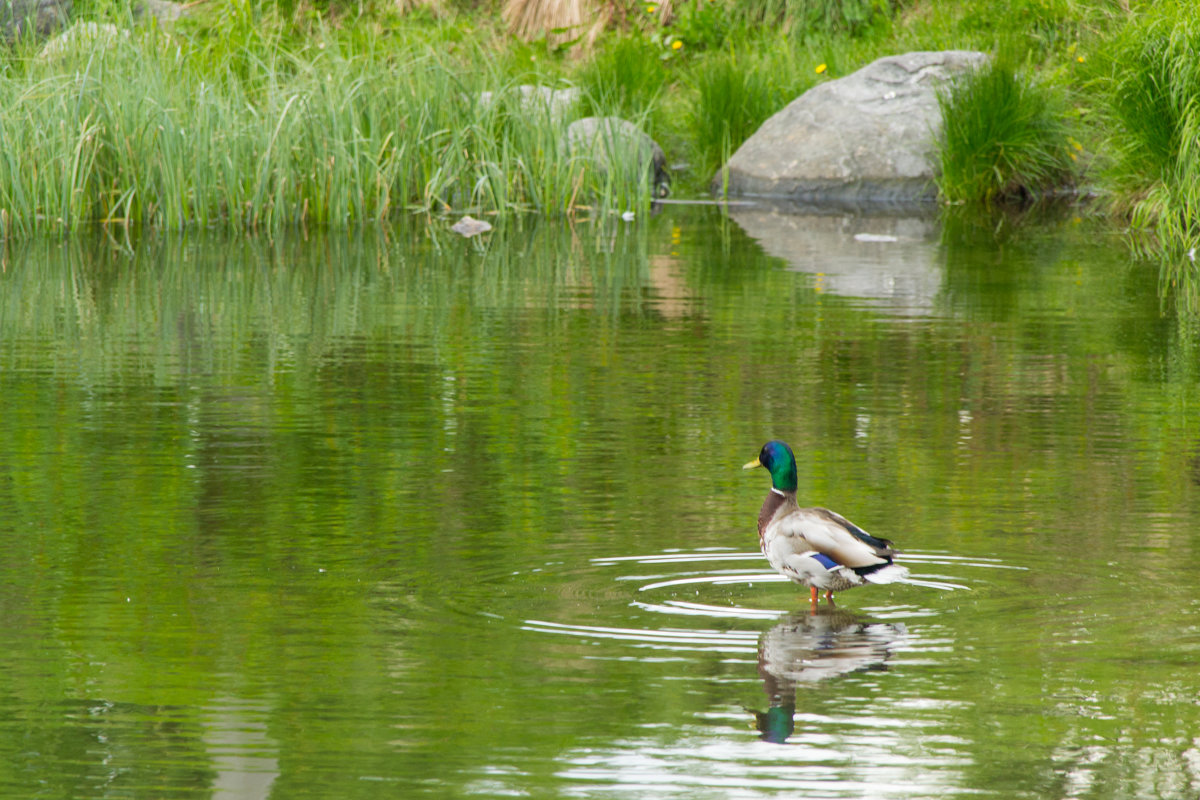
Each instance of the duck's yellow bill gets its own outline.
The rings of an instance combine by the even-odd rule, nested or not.
[[[743,469],[749,469],[758,467],[762,466],[758,458],[755,458],[754,460],[742,466]]]

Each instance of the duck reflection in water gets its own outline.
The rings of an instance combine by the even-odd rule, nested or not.
[[[868,670],[884,670],[892,648],[906,636],[903,624],[872,622],[848,611],[827,607],[813,611],[807,610],[791,613],[760,637],[758,647],[758,668],[770,705],[766,712],[755,712],[757,728],[765,740],[782,744],[793,733],[797,688],[853,672]]]

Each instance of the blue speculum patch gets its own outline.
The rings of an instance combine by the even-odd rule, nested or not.
[[[839,565],[833,559],[826,555],[821,553],[813,553],[811,557],[813,558],[823,565],[827,570],[831,570],[837,567]]]

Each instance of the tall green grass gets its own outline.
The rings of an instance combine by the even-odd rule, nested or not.
[[[450,56],[420,45],[400,46],[368,35],[349,41],[330,34],[298,45],[255,32],[236,48],[215,48],[205,40],[148,30],[108,48],[81,47],[49,61],[29,51],[0,74],[0,220],[7,231],[66,229],[101,221],[178,228],[193,225],[265,230],[306,223],[344,225],[381,219],[404,212],[535,210],[564,215],[584,205],[621,208],[648,203],[651,194],[630,176],[597,173],[588,159],[561,146],[567,121],[523,104],[504,75],[492,68],[488,53],[464,47]],[[495,102],[481,102],[483,89],[495,92]]]
[[[801,36],[836,33],[861,34],[881,19],[885,19],[892,11],[895,3],[890,0],[757,0],[753,2],[741,2],[733,4],[733,17],[739,22],[754,25],[762,25],[781,28]]]
[[[577,72],[575,79],[584,93],[589,112],[596,114],[613,114],[633,118],[652,112],[673,78],[673,65],[661,57],[665,51],[644,35],[616,36],[606,42]]]
[[[1176,250],[1191,248],[1200,242],[1200,151],[1195,139],[1200,133],[1200,10],[1190,3],[1164,2],[1126,24],[1108,44],[1104,74],[1099,80],[1102,115],[1109,133],[1106,151],[1110,156],[1104,178],[1111,188],[1117,209],[1129,215],[1137,227],[1156,231],[1163,246]]]
[[[746,54],[739,55],[731,51],[722,51],[705,58],[690,72],[690,83],[696,97],[688,112],[689,140],[693,149],[692,164],[704,176],[710,176],[724,164],[738,147],[757,130],[765,120],[781,109],[802,91],[797,76],[785,72],[782,76],[774,70],[767,68],[762,60]]]
[[[843,76],[882,54],[950,46],[993,50],[1008,43],[1022,69],[1003,67],[974,76],[945,95],[940,189],[946,199],[995,201],[1047,192],[1074,178],[1078,151],[1062,111],[1066,99],[1092,113],[1077,136],[1109,159],[1103,174],[1086,177],[1119,198],[1119,209],[1140,224],[1181,240],[1200,237],[1196,106],[1200,88],[1200,12],[1181,0],[1133,1],[1134,15],[1102,0],[931,0],[924,2],[801,0],[707,0],[678,7],[675,22],[664,28],[646,5],[629,5],[624,29],[606,34],[586,60],[540,43],[513,43],[479,4],[443,3],[449,21],[387,12],[391,0],[281,4],[265,0],[227,0],[195,7],[199,17],[160,31],[151,25],[105,47],[85,46],[48,60],[26,41],[0,54],[0,231],[11,232],[70,228],[101,221],[175,228],[197,226],[264,230],[309,223],[342,226],[408,213],[534,211],[550,215],[641,206],[651,202],[651,182],[624,157],[606,172],[563,146],[565,119],[522,103],[515,85],[569,78],[585,91],[574,116],[616,114],[639,124],[665,146],[670,161],[690,162],[690,172],[674,176],[675,196],[704,192],[715,170],[763,121],[816,82]],[[135,24],[126,2],[98,0],[80,12],[125,27]],[[1058,84],[1032,79],[1057,69]],[[495,103],[480,102],[484,90],[495,93]],[[1101,80],[1085,84],[1105,64]]]
[[[940,167],[936,180],[941,197],[948,202],[998,202],[1036,198],[1063,185],[1070,178],[1075,158],[1075,143],[1064,115],[1064,104],[1051,88],[1041,84],[995,58],[944,88],[938,95],[943,121],[937,141]]]
[[[1161,11],[1144,20],[1131,22],[1110,45],[1108,72],[1102,79],[1107,112],[1116,136],[1113,141],[1113,179],[1132,188],[1139,182],[1162,181],[1174,167],[1185,128],[1196,116],[1195,104],[1200,97],[1200,20],[1196,12],[1172,5],[1172,12]]]

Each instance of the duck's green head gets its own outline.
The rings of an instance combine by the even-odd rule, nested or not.
[[[778,440],[773,440],[766,443],[762,448],[758,457],[753,461],[744,465],[743,469],[748,469],[761,466],[767,469],[771,475],[773,488],[787,492],[796,492],[798,485],[796,461],[793,452],[787,444]]]

